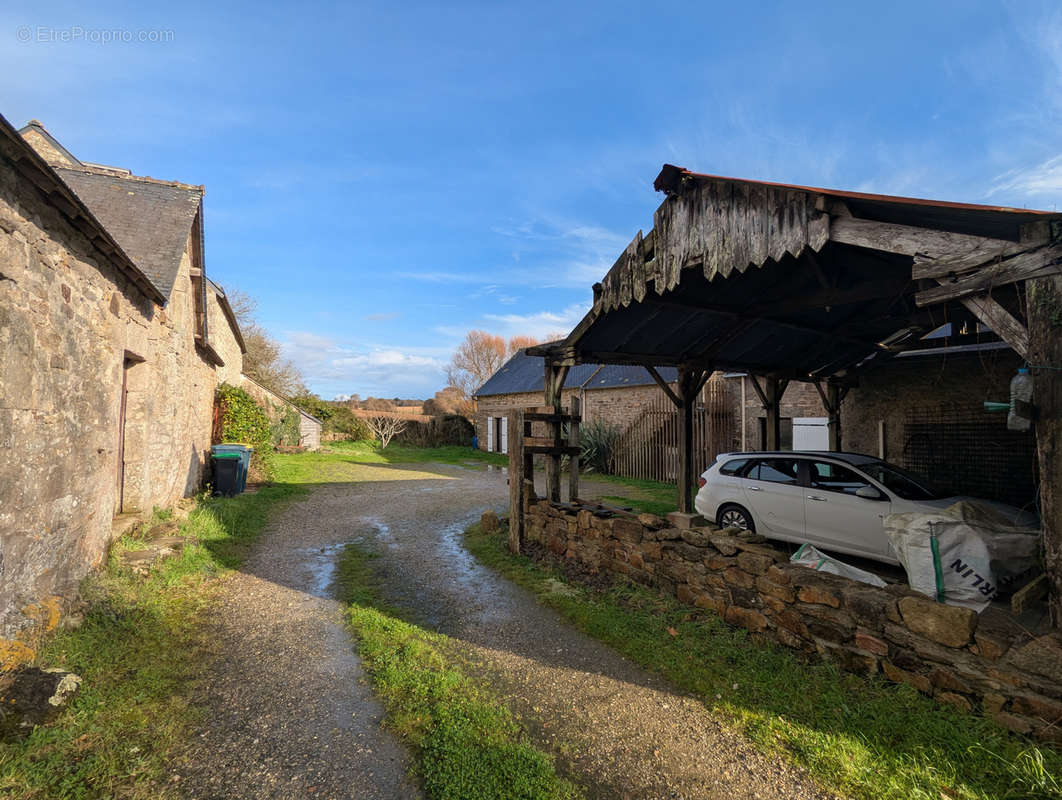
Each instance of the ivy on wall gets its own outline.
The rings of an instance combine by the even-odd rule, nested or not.
[[[216,400],[219,409],[220,425],[220,443],[237,443],[249,445],[253,448],[251,468],[263,480],[272,480],[274,463],[273,427],[264,409],[243,389],[223,382],[217,387]]]
[[[300,439],[300,426],[301,416],[296,409],[286,406],[283,415],[273,427],[271,439],[274,446],[298,446]]]

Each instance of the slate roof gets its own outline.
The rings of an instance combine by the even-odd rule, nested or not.
[[[132,176],[126,177],[85,170],[56,167],[55,171],[102,224],[158,291],[168,299],[174,284],[191,227],[203,196],[203,188]]]
[[[511,358],[473,394],[477,398],[527,392],[542,392],[544,388],[544,359],[539,356],[530,356],[520,351]],[[640,366],[582,364],[571,367],[563,388],[582,388],[590,390],[649,385],[656,383],[646,369]],[[677,381],[677,369],[669,367],[657,369],[666,382]]]

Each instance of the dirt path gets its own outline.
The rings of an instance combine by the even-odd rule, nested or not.
[[[223,756],[224,769],[203,770],[203,797],[244,796],[414,797],[402,778],[405,762],[395,745],[375,728],[379,710],[358,682],[359,670],[333,604],[323,599],[333,558],[344,542],[356,541],[379,550],[387,600],[412,610],[427,625],[459,640],[527,724],[538,744],[556,754],[563,770],[590,787],[592,796],[614,798],[818,798],[828,797],[796,769],[758,754],[741,737],[722,727],[701,703],[681,695],[603,645],[575,630],[521,589],[477,564],[460,545],[461,532],[487,508],[503,509],[507,495],[504,471],[443,467],[364,466],[356,483],[321,487],[271,525],[247,567],[230,588],[221,634],[227,643],[220,665],[234,678],[221,680],[217,698],[226,709],[205,736],[208,748]],[[342,794],[342,780],[350,780],[348,794]]]
[[[207,669],[202,691],[210,711],[192,753],[178,770],[181,789],[188,798],[286,798],[347,798],[393,800],[421,797],[407,776],[410,759],[397,740],[379,726],[384,712],[367,684],[351,638],[342,623],[340,606],[328,594],[338,543],[356,536],[357,521],[350,516],[349,490],[322,490],[278,515],[263,534],[243,570],[227,579],[217,603],[210,634],[216,656]]]

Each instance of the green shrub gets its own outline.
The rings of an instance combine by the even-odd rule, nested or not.
[[[223,383],[217,387],[216,397],[221,425],[219,443],[240,443],[250,445],[253,449],[251,469],[266,481],[272,480],[274,468],[273,426],[264,409],[242,388]]]
[[[619,428],[602,420],[594,420],[580,427],[580,463],[586,472],[596,472],[607,475],[615,473],[615,458],[621,432]]]
[[[272,427],[271,441],[274,446],[298,446],[300,439],[300,428],[301,416],[297,410],[286,405],[283,417]]]

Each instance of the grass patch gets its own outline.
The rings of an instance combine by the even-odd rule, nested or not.
[[[345,483],[375,479],[365,469],[374,466],[384,469],[391,465],[424,464],[450,464],[470,468],[481,468],[487,465],[508,465],[507,456],[455,446],[432,448],[419,448],[392,444],[382,451],[375,442],[336,442],[317,452],[290,454],[278,454],[274,457],[276,481],[292,484]],[[381,480],[388,479],[382,471],[377,477]],[[419,477],[437,477],[421,472]],[[409,477],[418,477],[411,472]]]
[[[107,570],[84,583],[83,594],[89,604],[81,627],[59,632],[39,653],[38,664],[73,671],[84,678],[81,693],[52,725],[36,728],[24,742],[0,745],[0,796],[14,800],[105,798],[168,798],[178,794],[168,785],[171,759],[182,748],[200,713],[189,701],[187,690],[196,673],[204,647],[200,624],[216,585],[208,578],[225,568],[238,566],[273,507],[303,490],[290,486],[268,486],[251,495],[201,501],[180,530],[192,539],[179,556],[162,562],[145,580],[120,567],[120,553],[127,549],[142,549],[143,542],[128,536],[115,543]],[[156,512],[156,521],[170,517],[169,512]]]
[[[720,712],[764,750],[785,754],[824,784],[854,798],[900,800],[1062,798],[1062,753],[1008,734],[992,722],[943,707],[909,687],[841,672],[831,665],[805,663],[784,648],[752,643],[744,631],[731,628],[714,614],[703,613],[623,580],[600,592],[573,584],[573,592],[561,593],[552,588],[565,577],[561,571],[508,553],[505,534],[485,535],[475,525],[466,533],[465,544],[478,559],[524,586],[591,635],[700,698],[708,707]]]
[[[582,797],[578,789],[556,774],[551,758],[528,743],[519,724],[505,707],[462,671],[450,640],[399,618],[399,612],[380,601],[372,562],[376,555],[357,545],[347,545],[339,561],[336,584],[341,598],[348,604],[348,620],[359,641],[359,652],[388,711],[387,724],[408,742],[417,753],[417,770],[428,796],[436,800],[521,799],[547,800]]]

